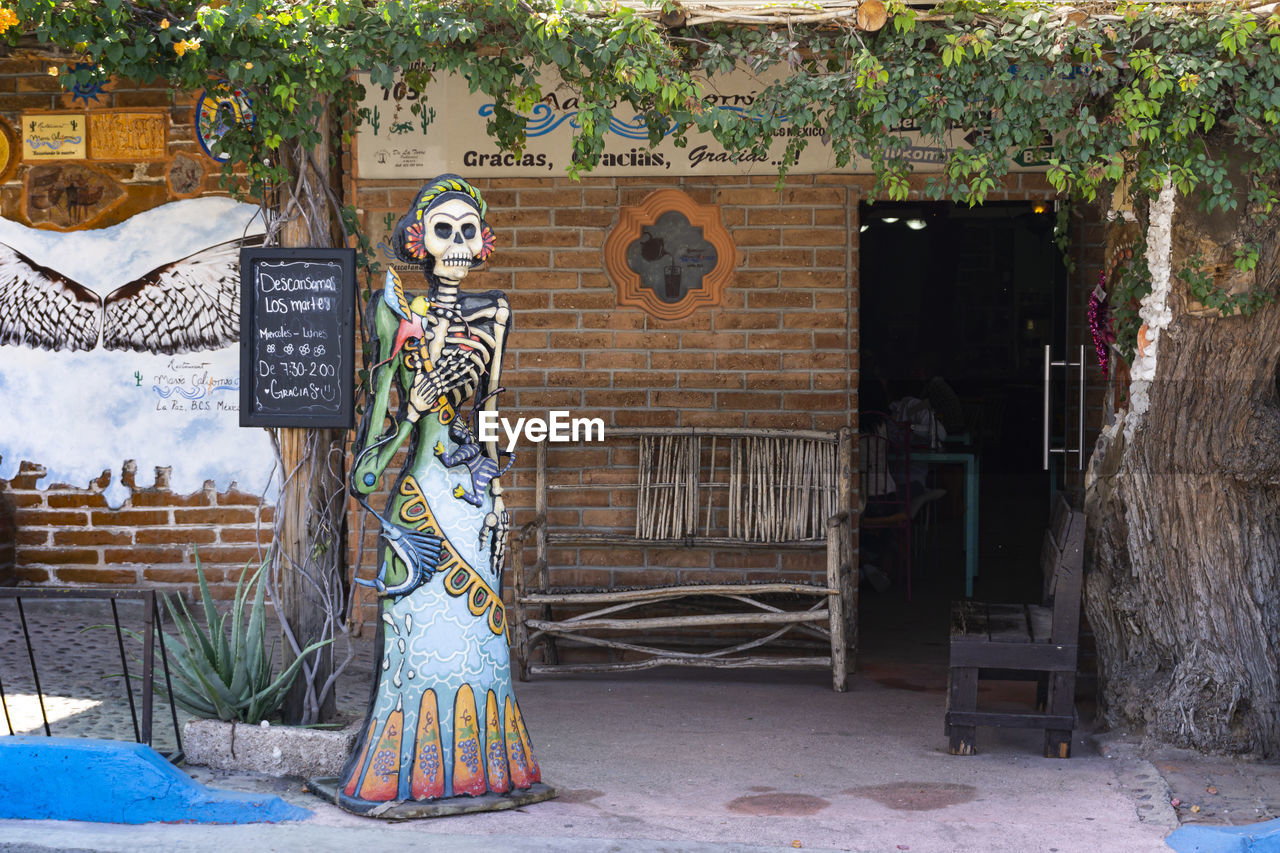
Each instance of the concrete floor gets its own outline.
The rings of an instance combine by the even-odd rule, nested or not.
[[[909,628],[895,608],[869,599],[868,639],[849,693],[834,694],[826,672],[712,671],[544,678],[516,686],[546,781],[560,790],[559,799],[513,811],[395,824],[351,816],[303,792],[300,781],[192,769],[198,780],[221,787],[272,791],[315,812],[313,820],[296,825],[232,827],[150,825],[133,827],[65,822],[0,821],[0,850],[352,850],[384,845],[446,851],[679,851],[811,849],[956,853],[1141,853],[1167,850],[1162,838],[1178,824],[1162,775],[1124,739],[1110,736],[1101,754],[1086,730],[1078,731],[1072,760],[1041,759],[1038,733],[980,729],[977,757],[950,757],[943,732],[945,648],[939,637]],[[81,651],[74,667],[50,668],[43,688],[67,697],[100,689],[99,679],[86,677],[88,651]],[[8,690],[25,660],[25,647],[0,641],[0,667]],[[369,672],[361,665],[343,690],[343,706],[357,705]],[[105,710],[123,704],[98,695],[94,731],[100,731]],[[78,715],[72,712],[53,733],[70,734]],[[92,618],[60,613],[61,628]],[[1280,772],[1253,784],[1280,788]],[[984,698],[1000,701],[1022,697],[991,693]]]

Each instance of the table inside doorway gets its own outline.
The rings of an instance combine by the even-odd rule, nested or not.
[[[976,453],[969,451],[912,451],[911,458],[913,462],[920,461],[931,465],[942,464],[960,464],[964,466],[965,480],[964,546],[965,550],[965,596],[969,598],[973,596],[974,579],[977,575],[979,516],[979,461]]]

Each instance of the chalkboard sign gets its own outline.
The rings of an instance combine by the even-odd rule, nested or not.
[[[353,424],[353,373],[354,271],[355,257],[353,249],[315,249],[248,248],[240,250],[241,302],[240,426],[350,428]]]

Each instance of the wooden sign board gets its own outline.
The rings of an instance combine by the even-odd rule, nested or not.
[[[72,114],[23,114],[21,128],[23,160],[60,160],[84,159],[86,155],[86,122],[84,113]]]
[[[347,428],[353,427],[354,365],[354,249],[307,249],[250,248],[241,250],[241,293],[240,426]]]
[[[168,111],[93,111],[88,114],[89,138],[89,158],[96,160],[123,161],[166,160],[169,122]]]

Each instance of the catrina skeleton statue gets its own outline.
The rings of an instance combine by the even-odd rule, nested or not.
[[[366,317],[376,356],[370,379],[373,391],[357,436],[351,482],[355,494],[381,522],[376,577],[359,582],[375,587],[379,597],[379,645],[381,654],[366,724],[341,778],[338,802],[346,808],[363,813],[390,802],[500,793],[533,786],[541,777],[513,691],[501,588],[508,520],[498,476],[510,463],[493,443],[478,444],[469,426],[479,411],[496,411],[504,346],[510,327],[510,307],[502,292],[464,293],[458,287],[470,270],[487,259],[494,245],[481,195],[456,175],[442,175],[424,187],[393,233],[393,246],[400,259],[420,264],[428,285],[425,295],[408,295],[397,272],[388,269],[384,291],[372,299]],[[390,482],[390,499],[382,512],[369,506],[370,495],[381,488],[388,468],[403,449],[405,462]]]

